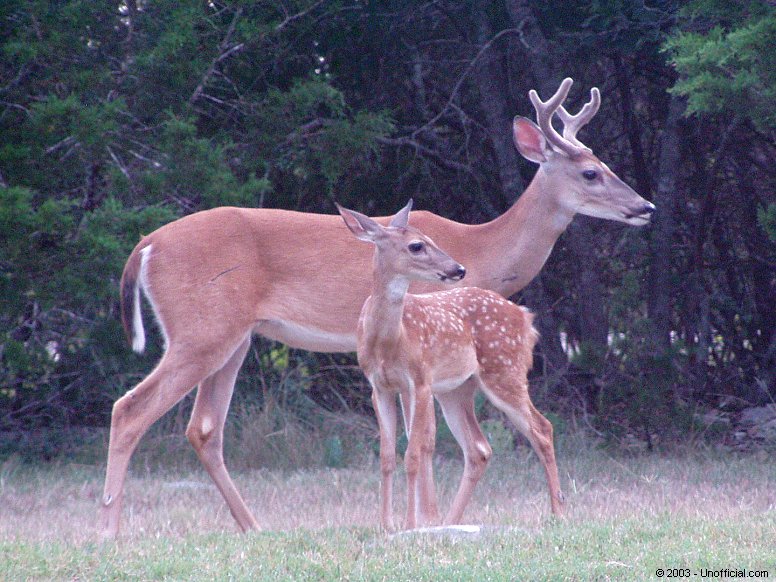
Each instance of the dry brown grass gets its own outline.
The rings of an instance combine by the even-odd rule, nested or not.
[[[765,454],[741,456],[701,452],[660,456],[616,457],[590,448],[583,441],[559,446],[559,467],[567,502],[567,524],[609,522],[641,515],[645,520],[661,515],[682,516],[708,522],[776,511],[776,459]],[[234,478],[260,523],[269,530],[340,528],[356,526],[377,527],[378,467],[376,460],[367,460],[357,468],[241,471]],[[60,541],[79,545],[95,540],[95,518],[102,485],[102,467],[62,463],[35,468],[23,465],[13,458],[0,467],[0,539],[33,542]],[[140,457],[128,479],[122,525],[122,539],[128,540],[211,532],[237,532],[236,527],[219,493],[201,469],[148,470]],[[495,456],[465,515],[467,522],[516,527],[534,532],[551,518],[542,468],[528,448],[520,447],[516,453]],[[462,469],[460,460],[437,459],[436,472],[442,509],[448,507]],[[403,496],[403,475],[397,472],[397,516]]]

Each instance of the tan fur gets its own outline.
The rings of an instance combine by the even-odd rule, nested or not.
[[[496,407],[503,411],[532,444],[545,469],[553,512],[560,515],[562,498],[554,452],[551,424],[534,408],[529,396],[527,375],[532,365],[533,349],[538,338],[531,313],[491,291],[467,286],[428,294],[406,294],[409,280],[428,280],[441,273],[453,273],[458,265],[429,239],[414,230],[377,228],[368,238],[376,244],[372,293],[363,306],[359,322],[357,352],[360,365],[373,387],[372,398],[380,429],[381,484],[381,520],[383,527],[393,531],[392,484],[396,463],[396,395],[401,396],[409,436],[405,462],[407,481],[407,508],[404,527],[413,528],[436,520],[438,513],[431,472],[435,433],[433,395],[438,399],[450,428],[464,452],[464,471],[457,494],[445,518],[445,524],[458,524],[492,453],[474,415],[474,394],[479,388]],[[410,252],[410,247],[419,240],[427,246],[424,254]],[[350,212],[341,208],[344,217]],[[355,228],[357,236],[363,232]]]
[[[257,528],[257,523],[234,487],[216,449],[220,445],[235,378],[252,333],[258,333],[296,347],[319,351],[354,351],[358,314],[370,290],[371,250],[365,245],[355,243],[339,217],[269,209],[224,208],[196,213],[162,227],[144,238],[130,255],[121,281],[122,319],[131,330],[138,284],[151,302],[167,343],[164,356],[150,375],[114,404],[100,524],[104,538],[114,538],[118,532],[124,481],[132,452],[149,426],[198,384],[199,388],[188,434],[206,469],[213,476],[241,530]],[[647,202],[613,175],[605,174],[600,182],[588,183],[579,174],[587,167],[603,168],[595,158],[574,158],[547,150],[536,176],[512,208],[492,222],[474,226],[457,223],[427,212],[413,212],[409,224],[420,229],[468,267],[466,283],[509,296],[524,287],[540,270],[558,238],[578,212],[638,225],[648,223]],[[543,139],[537,128],[515,123],[529,142],[540,143]],[[410,291],[423,292],[442,288],[439,283],[414,283]],[[140,272],[141,250],[150,246],[144,269]],[[143,342],[132,342],[137,350]]]

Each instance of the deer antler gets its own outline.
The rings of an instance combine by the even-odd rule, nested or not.
[[[562,103],[566,98],[573,83],[572,78],[565,78],[555,94],[546,101],[542,101],[535,90],[529,91],[529,97],[536,111],[538,125],[551,145],[571,157],[575,157],[589,149],[576,139],[576,134],[579,129],[590,121],[597,111],[600,104],[600,94],[597,88],[591,89],[591,101],[587,103],[577,115],[572,116],[563,108]],[[552,117],[557,112],[564,124],[564,132],[562,137],[552,126]]]
[[[558,115],[564,125],[563,137],[572,144],[578,147],[589,149],[576,138],[576,134],[581,127],[585,126],[596,114],[601,104],[600,91],[594,86],[591,90],[591,98],[576,115],[569,114],[565,108],[561,104],[558,110]]]

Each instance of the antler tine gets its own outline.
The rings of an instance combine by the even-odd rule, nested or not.
[[[570,115],[561,104],[558,110],[558,115],[564,125],[563,137],[574,145],[582,148],[589,149],[581,142],[576,137],[577,132],[591,120],[596,115],[601,103],[600,93],[597,87],[591,88],[591,98],[576,115]]]
[[[529,97],[536,111],[538,125],[551,145],[556,147],[563,152],[572,157],[577,156],[580,152],[579,147],[559,134],[552,125],[552,117],[559,108],[562,108],[562,103],[566,98],[573,83],[572,78],[565,78],[558,89],[553,96],[546,101],[541,101],[536,91],[532,89],[529,93]]]

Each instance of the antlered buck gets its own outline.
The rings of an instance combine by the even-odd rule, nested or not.
[[[260,527],[234,485],[222,461],[223,428],[237,374],[254,332],[302,349],[334,352],[355,350],[358,313],[370,290],[370,248],[356,244],[339,217],[269,209],[222,208],[198,212],[163,226],[142,239],[129,256],[121,281],[122,319],[133,349],[141,353],[146,343],[140,308],[141,289],[153,309],[165,342],[165,352],[154,371],[113,405],[105,484],[99,524],[104,537],[113,538],[118,533],[125,478],[132,453],[149,427],[197,385],[194,407],[186,433],[197,454],[224,497],[241,531]],[[467,282],[508,297],[522,288],[540,271],[557,239],[577,213],[638,225],[648,223],[654,208],[617,177],[576,138],[576,132],[593,118],[601,99],[595,88],[590,102],[574,117],[561,106],[573,82],[567,78],[550,99],[543,103],[533,90],[530,94],[539,125],[518,116],[513,123],[514,143],[524,157],[539,164],[539,171],[515,204],[501,217],[481,225],[463,225],[427,212],[412,212],[410,221],[469,267]],[[562,136],[551,125],[556,112],[565,126]],[[423,282],[416,290],[434,290],[440,284]]]
[[[401,395],[409,437],[404,461],[407,481],[407,507],[405,529],[418,526],[418,514],[431,511],[421,506],[426,500],[419,489],[418,474],[431,464],[434,438],[433,397],[437,398],[450,429],[464,452],[464,470],[459,488],[444,523],[458,524],[474,489],[483,474],[492,451],[475,418],[474,391],[481,390],[494,406],[503,411],[528,439],[545,469],[553,513],[560,514],[562,501],[550,422],[535,409],[529,397],[527,375],[532,365],[533,349],[539,335],[532,326],[533,314],[490,291],[468,286],[425,294],[408,294],[410,281],[461,281],[466,269],[438,248],[432,240],[408,225],[411,202],[384,227],[363,214],[339,207],[340,214],[356,238],[375,244],[372,292],[362,309],[358,325],[357,350],[359,364],[373,387],[372,398],[380,429],[381,499],[381,522],[386,529],[393,531],[392,484],[396,463],[397,395]]]

